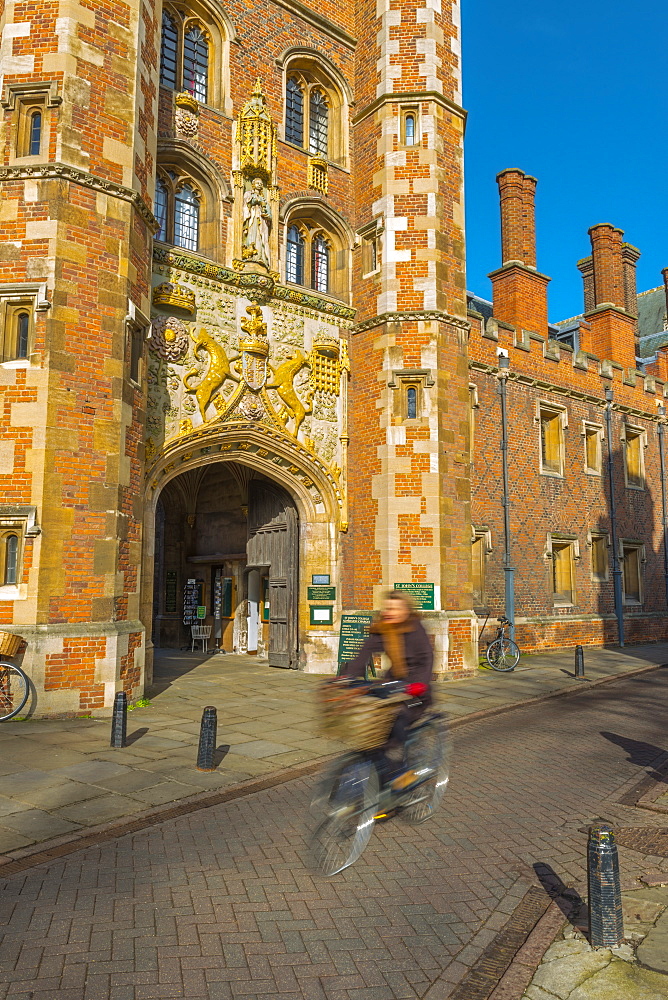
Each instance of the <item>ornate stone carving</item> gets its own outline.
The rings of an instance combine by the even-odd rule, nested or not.
[[[326,195],[328,191],[328,165],[327,160],[321,157],[310,157],[308,163],[308,186],[317,190]]]
[[[193,336],[195,356],[204,351],[209,354],[209,363],[207,373],[194,388],[190,383],[191,379],[200,374],[198,368],[194,368],[185,375],[183,381],[186,393],[194,393],[202,420],[206,422],[206,411],[214,396],[228,378],[238,383],[239,377],[232,373],[229,360],[225,351],[221,345],[202,328],[197,336]]]
[[[199,104],[196,98],[187,91],[176,94],[175,99],[175,106],[174,124],[176,137],[188,140],[197,136],[199,123]]]
[[[149,346],[152,352],[164,360],[173,361],[179,361],[187,351],[188,343],[188,331],[183,321],[176,317],[170,316],[159,316],[152,321],[152,334],[149,340]]]
[[[163,282],[153,289],[152,298],[153,305],[158,306],[163,306],[181,309],[191,314],[195,312],[196,297],[193,291],[185,286],[168,282]]]
[[[278,418],[285,427],[290,419],[294,420],[292,434],[296,437],[305,416],[311,413],[313,389],[307,392],[305,405],[294,390],[294,378],[309,362],[301,350],[292,351],[287,359],[272,369],[272,378],[267,384],[268,389],[275,389],[282,403],[281,408],[278,413]]]
[[[236,253],[233,265],[239,271],[264,269],[273,276],[272,267],[278,256],[278,241],[275,221],[278,202],[278,191],[275,185],[276,169],[276,130],[268,110],[259,78],[251,97],[244,105],[237,121],[235,152],[237,168],[234,172]]]

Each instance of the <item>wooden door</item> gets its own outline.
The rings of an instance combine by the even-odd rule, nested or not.
[[[269,646],[268,655],[270,665],[291,668],[298,667],[297,634],[298,567],[298,516],[293,501],[279,486],[267,482],[252,480],[249,486],[249,537],[247,547],[248,567],[266,568],[268,580],[269,628]]]

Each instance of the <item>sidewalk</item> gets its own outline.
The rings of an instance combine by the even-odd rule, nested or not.
[[[156,657],[155,684],[147,707],[134,709],[128,716],[128,746],[120,750],[109,749],[110,719],[31,720],[3,723],[0,727],[0,861],[23,855],[35,845],[56,838],[75,838],[107,823],[190,798],[194,793],[229,789],[249,779],[287,772],[304,773],[304,767],[341,749],[338,743],[319,737],[314,694],[322,678],[315,675],[269,668],[265,662],[248,656],[218,655],[206,657],[168,650]],[[573,677],[573,650],[523,657],[514,673],[502,674],[483,669],[472,679],[437,685],[437,701],[447,710],[456,727],[472,719],[575,690],[668,662],[668,644],[653,644],[625,649],[585,650],[586,682]],[[195,766],[201,712],[207,704],[218,708],[217,771],[199,773]]]

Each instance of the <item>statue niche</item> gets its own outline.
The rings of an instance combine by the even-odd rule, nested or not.
[[[279,194],[276,184],[276,130],[268,110],[259,78],[250,98],[243,106],[236,124],[234,150],[234,214],[235,254],[233,265],[236,270],[265,273],[277,279],[274,268],[278,260],[278,233],[276,223]]]

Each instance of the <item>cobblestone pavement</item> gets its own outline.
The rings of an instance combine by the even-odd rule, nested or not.
[[[457,982],[498,932],[530,884],[537,883],[532,865],[550,866],[566,885],[585,892],[585,825],[599,816],[624,827],[664,825],[666,817],[632,808],[633,790],[667,749],[668,669],[658,671],[474,723],[456,732],[452,783],[439,816],[417,829],[393,820],[377,828],[364,855],[353,868],[327,881],[305,868],[305,822],[312,779],[302,779],[129,835],[5,880],[0,914],[4,935],[0,948],[0,996],[32,1000],[165,1000],[173,997],[206,1000],[279,997],[283,1000],[387,1000],[418,997],[445,1000]],[[629,885],[640,873],[668,868],[668,860],[620,848],[623,879]]]
[[[322,678],[313,674],[272,669],[264,661],[248,656],[190,654],[165,649],[159,653],[150,705],[128,714],[128,747],[109,749],[109,719],[33,719],[3,723],[0,727],[0,855],[16,856],[45,840],[74,837],[98,825],[139,814],[143,810],[182,800],[197,793],[218,791],[287,768],[294,768],[339,750],[338,744],[319,736],[314,694]],[[453,717],[459,718],[589,683],[573,680],[573,649],[523,657],[517,670],[507,675],[481,669],[473,679],[437,685],[437,697],[444,701]],[[587,677],[595,681],[668,661],[668,643],[614,649],[586,649]],[[194,768],[202,708],[209,703],[219,708],[217,770],[203,773]]]

